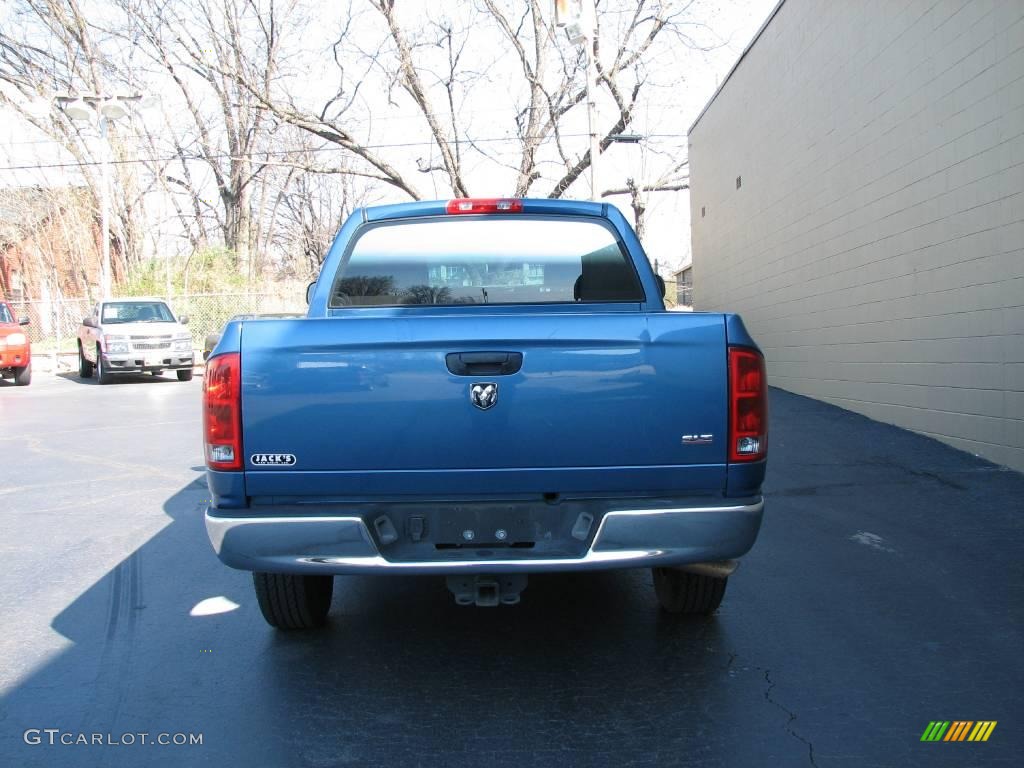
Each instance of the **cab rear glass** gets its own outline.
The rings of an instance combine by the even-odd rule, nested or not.
[[[332,287],[330,307],[373,306],[516,304],[640,302],[646,299],[630,257],[612,229],[596,221],[583,219],[484,216],[474,217],[412,219],[365,228],[350,247]]]

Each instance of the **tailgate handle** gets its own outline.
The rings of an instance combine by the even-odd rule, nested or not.
[[[462,376],[497,375],[508,375],[516,373],[521,369],[523,354],[518,352],[465,352],[461,353],[447,353],[446,358],[447,368],[452,374]]]

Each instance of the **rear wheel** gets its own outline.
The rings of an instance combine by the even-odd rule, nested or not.
[[[97,344],[96,351],[96,358],[95,367],[97,380],[99,384],[104,385],[109,384],[113,377],[107,372],[102,360],[102,353],[100,348]]]
[[[79,369],[79,374],[80,378],[90,378],[93,376],[94,364],[85,358],[82,347],[81,342],[79,342],[78,347]]]
[[[271,626],[282,629],[305,629],[323,625],[329,610],[333,593],[333,577],[319,575],[307,576],[254,572],[253,577],[258,604],[265,619]]]
[[[31,380],[31,363],[30,363],[24,367],[12,369],[14,370],[14,379],[17,386],[26,386],[30,384]]]
[[[691,573],[673,568],[652,568],[656,596],[662,608],[669,613],[688,615],[710,615],[719,607],[725,593],[728,577],[721,578]]]
[[[190,368],[185,370],[180,370],[176,371],[178,380],[184,382],[190,381],[193,377],[193,372]]]

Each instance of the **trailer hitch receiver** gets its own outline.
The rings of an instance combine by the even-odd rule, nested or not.
[[[498,575],[451,576],[446,579],[447,586],[454,596],[458,605],[475,605],[479,607],[494,607],[500,605],[514,605],[520,601],[520,595],[527,585],[528,578],[526,574],[496,574]]]

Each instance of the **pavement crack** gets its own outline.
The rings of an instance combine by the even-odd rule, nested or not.
[[[962,491],[967,490],[966,486],[931,471],[915,469],[905,468],[905,471],[914,476],[933,480],[946,487]]]
[[[767,686],[764,695],[766,701],[778,708],[788,715],[789,719],[784,727],[787,733],[794,738],[806,745],[808,749],[808,755],[811,766],[817,767],[814,754],[814,750],[812,742],[804,738],[793,729],[792,725],[797,719],[797,715],[772,697],[771,693],[776,683],[770,678],[771,669],[764,669],[764,676]]]
[[[866,462],[871,466],[895,469],[906,473],[912,477],[930,480],[951,489],[966,491],[967,487],[936,472],[909,467],[897,462],[892,461],[890,457],[884,458],[876,458]]]

